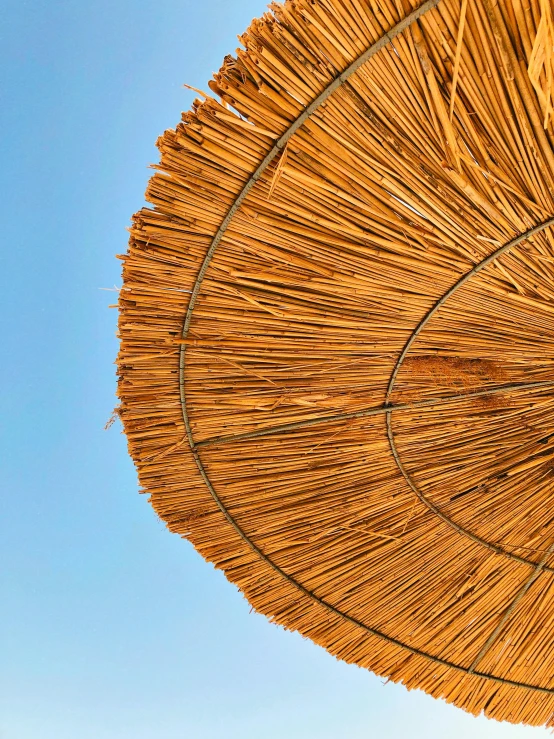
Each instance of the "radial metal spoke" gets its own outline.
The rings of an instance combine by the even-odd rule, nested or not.
[[[554,386],[554,381],[539,381],[537,382],[512,384],[492,387],[467,393],[444,396],[417,401],[379,406],[348,413],[337,414],[272,426],[249,432],[231,435],[212,437],[195,443],[196,448],[226,444],[305,428],[325,423],[389,414],[393,412],[432,409],[437,405],[521,390],[546,388]]]

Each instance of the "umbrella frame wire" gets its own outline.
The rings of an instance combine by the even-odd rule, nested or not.
[[[494,251],[460,278],[452,287],[447,290],[422,319],[409,338],[397,360],[390,377],[385,402],[385,407],[389,404],[399,370],[411,347],[423,329],[435,314],[455,292],[479,272],[501,256],[507,253],[524,241],[554,224],[554,218],[551,218],[532,228]],[[421,492],[410,474],[406,470],[402,462],[395,442],[392,424],[392,413],[390,408],[386,413],[386,423],[387,435],[392,454],[401,473],[409,486],[423,504],[436,515],[459,533],[469,538],[476,543],[487,547],[495,552],[524,564],[529,565],[536,569],[539,565],[482,539],[471,532],[455,523],[451,518],[447,516]],[[545,561],[540,564],[541,570],[554,571],[553,567],[546,566]],[[531,382],[527,387],[531,388],[536,384]],[[554,543],[548,551],[548,555],[554,547]]]
[[[192,455],[203,479],[214,501],[228,522],[247,545],[278,574],[308,597],[332,613],[346,620],[367,633],[380,638],[415,655],[423,657],[437,664],[503,684],[554,695],[554,689],[524,683],[477,671],[476,667],[493,643],[516,606],[543,570],[554,571],[545,562],[554,550],[554,542],[538,564],[525,559],[483,540],[459,526],[444,514],[421,493],[403,466],[395,444],[392,426],[392,413],[397,411],[432,407],[441,403],[517,390],[553,386],[554,382],[539,382],[491,387],[484,390],[412,403],[392,405],[390,399],[399,370],[410,348],[425,325],[454,292],[489,264],[535,234],[554,224],[554,218],[550,218],[497,249],[459,279],[434,305],[422,319],[408,340],[399,356],[390,377],[384,406],[354,413],[323,417],[292,424],[286,424],[230,437],[219,437],[195,443],[187,411],[184,376],[185,368],[186,342],[181,343],[179,357],[179,386],[183,419]],[[198,452],[200,447],[242,440],[330,421],[364,417],[379,414],[386,415],[387,435],[396,464],[412,490],[428,509],[461,534],[505,556],[533,567],[533,572],[525,581],[471,665],[467,667],[445,660],[404,643],[349,616],[304,587],[265,555],[243,530],[228,510],[211,483]],[[204,278],[213,256],[236,212],[258,180],[294,134],[317,109],[367,61],[419,18],[437,5],[441,0],[428,0],[395,26],[364,52],[311,103],[279,139],[243,187],[221,224],[210,245],[197,276],[183,324],[182,341],[188,336],[194,309]]]

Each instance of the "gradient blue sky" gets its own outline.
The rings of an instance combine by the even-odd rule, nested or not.
[[[142,203],[150,163],[158,159],[153,143],[165,127],[173,126],[193,99],[183,82],[202,88],[225,55],[237,47],[236,37],[264,7],[263,0],[96,0],[3,0],[0,35],[2,234],[0,282],[3,358],[0,364],[1,410],[1,478],[0,739],[397,739],[458,739],[538,739],[548,732],[471,718],[459,710],[338,662],[313,644],[270,624],[255,614],[234,587],[195,554],[190,545],[167,532],[137,491],[137,479],[119,426],[103,431],[115,403],[116,312],[107,308],[117,297],[98,288],[120,285],[120,264],[113,256],[125,250],[129,217]]]

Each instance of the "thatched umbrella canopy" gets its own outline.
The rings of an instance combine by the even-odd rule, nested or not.
[[[238,586],[257,611],[313,640],[336,656],[477,713],[512,722],[554,725],[554,287],[553,11],[550,0],[429,0],[417,8],[415,0],[288,0],[251,24],[236,58],[228,57],[205,95],[158,141],[162,160],[146,191],[150,205],[134,216],[120,299],[119,409],[143,488],[159,516]]]

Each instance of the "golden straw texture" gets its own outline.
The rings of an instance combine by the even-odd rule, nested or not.
[[[142,486],[159,516],[238,586],[256,610],[313,640],[337,657],[451,702],[470,712],[516,723],[554,726],[554,285],[553,15],[549,0],[363,0],[287,0],[253,23],[209,86],[214,96],[203,98],[157,141],[162,159],[147,189],[148,206],[134,216],[120,295],[119,411]]]

